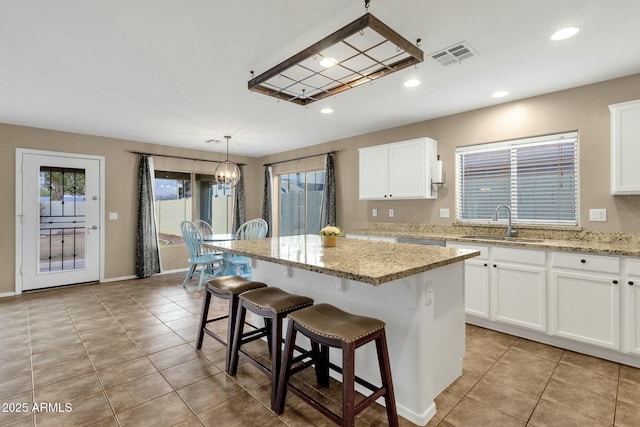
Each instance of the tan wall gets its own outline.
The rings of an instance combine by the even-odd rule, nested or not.
[[[246,215],[248,219],[261,216],[263,177],[263,164],[336,150],[336,169],[338,185],[338,225],[348,229],[368,227],[370,221],[451,224],[455,217],[454,175],[454,147],[575,130],[579,130],[580,182],[580,223],[585,229],[612,231],[640,231],[640,196],[611,196],[610,191],[610,130],[608,105],[640,98],[640,73],[632,76],[409,125],[339,140],[261,158],[231,157],[235,161],[245,163]],[[106,279],[133,275],[135,271],[135,244],[136,188],[138,157],[128,150],[219,160],[225,155],[128,141],[24,127],[0,124],[0,172],[3,178],[6,200],[0,207],[0,224],[4,224],[0,239],[0,293],[11,292],[15,289],[15,148],[26,148],[100,155],[106,157],[106,212],[119,212],[119,221],[106,221],[105,262]],[[414,138],[427,135],[438,140],[438,148],[449,183],[439,194],[438,200],[410,201],[358,201],[358,148]],[[155,169],[211,173],[211,163],[155,157]],[[608,215],[607,223],[588,222],[588,208],[606,208]],[[438,218],[439,208],[450,208],[451,217],[447,219]],[[377,208],[380,215],[375,219],[371,215],[372,208]],[[388,208],[394,208],[395,218],[388,218]]]
[[[105,214],[118,211],[119,219],[114,221],[105,220],[105,279],[135,275],[135,234],[137,195],[137,170],[140,157],[128,151],[135,151],[224,161],[224,154],[199,151],[107,138],[10,125],[0,124],[0,176],[2,176],[4,201],[0,207],[0,223],[3,227],[0,237],[0,294],[15,291],[15,234],[16,212],[15,204],[16,148],[35,149],[105,156]],[[155,169],[212,173],[215,163],[155,157]],[[261,188],[247,188],[247,218],[257,217],[261,214],[262,192]],[[245,179],[249,182],[256,181],[255,173],[258,169],[254,158],[231,156],[233,161],[247,164]],[[166,262],[165,269],[171,269],[183,263]]]
[[[260,158],[262,164],[335,150],[339,150],[336,159],[336,172],[338,183],[338,225],[348,229],[366,228],[372,222],[451,224],[455,218],[455,189],[454,185],[455,147],[576,130],[579,134],[579,187],[580,225],[587,230],[620,231],[640,231],[640,196],[611,196],[610,191],[610,117],[608,105],[640,98],[640,74],[491,107],[335,141],[285,153]],[[443,162],[448,184],[440,193],[437,200],[383,201],[358,201],[358,148],[414,138],[427,136],[438,140],[438,151]],[[589,208],[607,208],[607,222],[588,222]],[[449,208],[450,218],[439,218],[440,208]],[[375,218],[371,216],[372,208],[378,208],[379,217]],[[394,208],[394,218],[388,218],[388,208]]]

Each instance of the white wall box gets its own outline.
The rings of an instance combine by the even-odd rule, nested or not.
[[[628,258],[623,261],[626,265],[626,274],[622,282],[623,308],[623,315],[624,337],[625,342],[624,346],[624,350],[629,353],[640,355],[640,259],[636,258]]]
[[[552,334],[612,349],[620,350],[620,309],[621,303],[620,294],[620,259],[617,257],[555,252],[552,254],[551,283],[551,314]]]
[[[640,100],[609,105],[611,116],[611,190],[614,195],[635,195],[640,194],[640,169],[637,162],[640,157]]]
[[[359,148],[359,200],[423,199],[435,199],[437,194],[432,192],[431,182],[437,155],[437,142],[430,138],[424,137],[406,141],[363,148]]]

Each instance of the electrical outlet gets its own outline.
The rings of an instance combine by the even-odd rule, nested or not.
[[[450,213],[449,209],[445,208],[441,208],[440,211],[440,218],[449,218],[450,214]]]
[[[607,218],[606,217],[606,209],[589,209],[589,220],[593,222],[606,222]]]
[[[378,216],[378,212],[377,208],[373,208],[372,211],[372,215],[373,217],[377,217]]]
[[[389,209],[389,212],[388,210],[389,217],[394,217],[394,209]]]
[[[109,212],[109,220],[118,220],[118,213],[116,212]]]

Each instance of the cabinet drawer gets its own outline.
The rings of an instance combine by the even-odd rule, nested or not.
[[[527,264],[543,266],[546,264],[546,253],[542,250],[518,249],[497,246],[493,248],[493,261],[499,261],[512,262],[522,264]]]
[[[620,261],[618,257],[600,256],[575,253],[570,253],[554,252],[552,255],[552,266],[555,268],[568,268],[576,270],[591,271],[603,273],[620,274]]]
[[[627,261],[627,274],[631,275],[640,276],[640,259],[636,258],[627,258],[626,263]]]

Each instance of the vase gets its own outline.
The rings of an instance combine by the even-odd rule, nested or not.
[[[322,246],[325,247],[336,247],[337,243],[337,236],[324,236],[323,234],[322,239]]]

